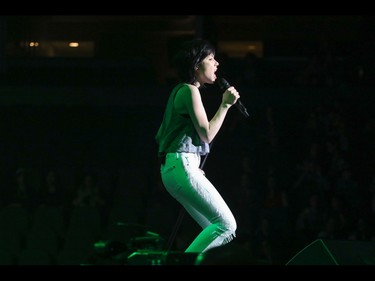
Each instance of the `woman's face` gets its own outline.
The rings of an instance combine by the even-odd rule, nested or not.
[[[215,59],[213,54],[210,54],[201,62],[196,70],[196,77],[197,81],[201,84],[213,84],[217,78],[216,74],[215,73],[217,70],[219,64]]]

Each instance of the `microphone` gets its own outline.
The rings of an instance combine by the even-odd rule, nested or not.
[[[249,117],[249,115],[246,108],[238,98],[235,104],[235,105],[239,110],[245,117]],[[220,88],[220,89],[224,91],[230,87],[232,86],[227,82],[227,80],[223,78],[219,78],[218,81],[218,85]]]

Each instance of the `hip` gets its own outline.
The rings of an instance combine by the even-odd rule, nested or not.
[[[182,169],[186,171],[191,171],[199,168],[201,157],[200,155],[195,153],[178,152],[175,152],[171,153],[167,153],[165,156],[164,163],[161,164],[160,169],[162,173],[173,168]]]

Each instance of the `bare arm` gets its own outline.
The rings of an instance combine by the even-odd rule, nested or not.
[[[227,113],[230,107],[236,102],[239,97],[238,93],[233,86],[229,88],[223,93],[222,101],[218,109],[212,119],[208,120],[206,112],[204,106],[202,102],[201,95],[198,88],[189,84],[187,87],[183,87],[180,91],[181,91],[177,96],[175,101],[175,105],[178,112],[183,113],[187,113],[189,114],[198,133],[200,137],[204,142],[209,143],[212,141],[219,131],[223,123]]]

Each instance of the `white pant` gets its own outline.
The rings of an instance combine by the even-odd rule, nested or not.
[[[203,229],[186,250],[184,252],[197,252],[202,253],[214,247],[223,245],[231,241],[235,236],[235,232],[237,227],[235,219],[231,211],[222,197],[213,185],[199,168],[201,158],[199,154],[189,153],[168,153],[166,156],[165,164],[161,166],[160,170],[163,183],[166,189],[186,210],[192,217]]]

